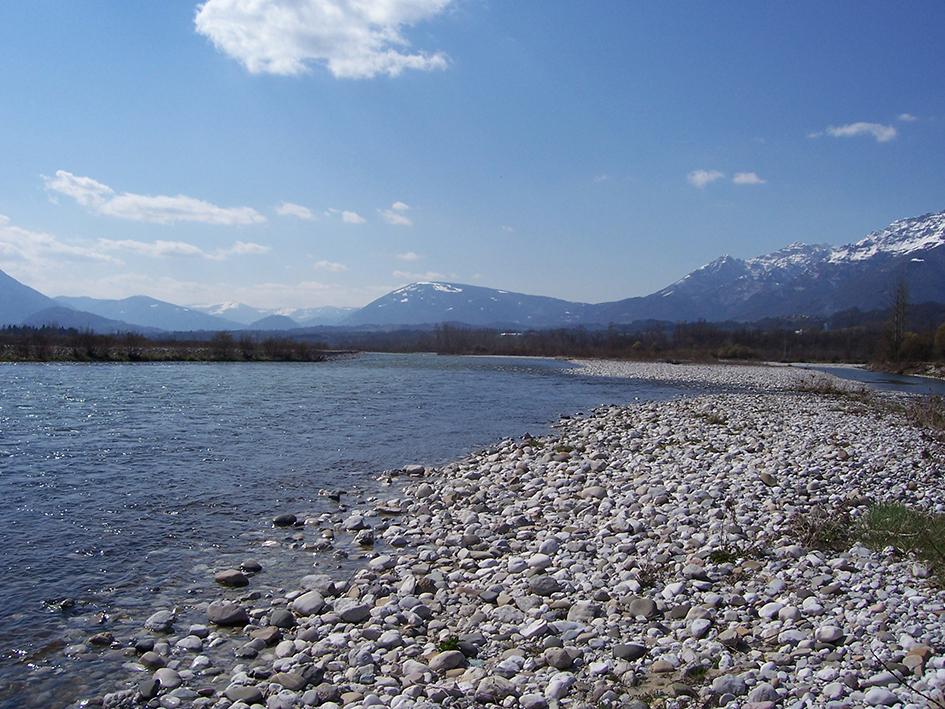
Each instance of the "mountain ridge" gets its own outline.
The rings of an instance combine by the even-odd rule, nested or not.
[[[770,318],[798,316],[820,317],[855,308],[865,312],[883,308],[901,278],[906,281],[913,302],[945,303],[945,212],[931,212],[920,216],[900,219],[854,243],[841,246],[795,242],[771,253],[743,260],[726,254],[700,267],[655,293],[605,303],[589,304],[458,283],[418,282],[397,289],[359,309],[324,308],[263,310],[235,303],[187,308],[140,295],[118,301],[65,297],[49,298],[0,271],[0,325],[16,325],[42,311],[63,306],[109,319],[111,328],[127,325],[130,331],[145,328],[173,331],[268,329],[288,330],[322,325],[355,328],[430,325],[443,323],[510,328],[596,327],[645,321],[692,322],[699,320],[749,322]],[[95,322],[77,314],[76,322]],[[62,311],[56,311],[57,318],[66,319]],[[230,312],[234,320],[220,316]]]

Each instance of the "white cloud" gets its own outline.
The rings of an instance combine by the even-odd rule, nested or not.
[[[384,220],[388,223],[393,225],[412,226],[412,221],[402,213],[409,209],[408,205],[398,201],[393,204],[390,209],[382,211],[378,210]]]
[[[118,195],[111,188],[88,177],[80,177],[59,169],[54,178],[44,177],[47,189],[72,197],[79,204],[99,213],[127,220],[166,224],[183,221],[189,221],[222,225],[245,225],[267,221],[264,217],[250,207],[222,208],[207,202],[184,196],[150,196],[125,193]]]
[[[600,175],[599,175],[594,178],[594,183],[598,183],[610,180],[610,176],[606,174],[602,174]]]
[[[861,122],[860,122],[837,127],[831,126],[826,129],[826,133],[833,137],[856,137],[865,135],[874,137],[879,142],[887,142],[893,139],[897,136],[897,132],[894,127],[873,123]],[[818,137],[819,134],[811,134],[811,137]]]
[[[197,32],[209,38],[220,51],[243,64],[252,73],[269,73],[283,75],[298,75],[309,71],[309,63],[324,63],[334,76],[340,78],[370,78],[382,73],[397,77],[404,69],[430,70],[446,68],[447,60],[443,53],[408,52],[409,43],[402,33],[405,28],[434,17],[443,11],[453,0],[208,0],[197,8],[195,23]]]
[[[514,233],[517,231],[512,227],[507,225],[503,225],[501,228],[505,231],[509,233]]]
[[[687,176],[687,180],[695,186],[701,188],[714,181],[724,177],[724,173],[714,170],[710,171],[702,170],[696,170],[691,172]]]
[[[348,267],[341,263],[326,261],[328,260],[322,260],[313,265],[315,269],[331,271],[335,273],[348,270]]]
[[[234,246],[228,249],[218,249],[212,252],[207,252],[194,245],[183,242],[158,240],[152,243],[132,240],[115,240],[101,239],[97,242],[103,249],[124,251],[151,258],[189,258],[215,260],[226,260],[229,256],[263,254],[268,252],[270,248],[256,244],[237,241]]]
[[[898,116],[898,120],[905,122],[914,122],[918,120],[917,116],[907,113],[903,113]]]
[[[351,211],[342,211],[342,218],[345,223],[356,224],[363,224],[366,220],[359,215],[355,212]]]
[[[414,261],[420,258],[416,253],[412,252],[405,252],[407,253],[397,254],[396,258],[407,261]]]
[[[397,270],[392,273],[393,277],[401,280],[405,280],[413,282],[418,281],[433,281],[442,280],[446,277],[442,274],[437,272],[415,273],[406,272]]]
[[[100,262],[121,265],[122,261],[93,246],[74,245],[66,243],[54,236],[41,232],[35,232],[12,225],[8,217],[0,213],[0,262],[5,264],[15,262],[25,263],[32,267],[46,267],[57,261],[64,261]]]
[[[287,202],[283,202],[282,204],[276,207],[276,213],[280,216],[291,216],[307,220],[315,220],[315,217],[312,211],[308,208],[300,205]]]
[[[747,173],[739,172],[734,175],[732,183],[741,185],[756,184],[766,184],[765,180],[759,178],[756,173],[752,172]]]

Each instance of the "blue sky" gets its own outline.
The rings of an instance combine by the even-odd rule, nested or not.
[[[725,253],[748,259],[799,241],[840,245],[857,240],[897,219],[945,209],[945,2],[928,2],[492,2],[477,0],[244,0],[64,3],[59,0],[11,0],[0,7],[0,269],[47,294],[117,298],[143,294],[185,305],[236,301],[264,308],[362,305],[408,282],[439,279],[594,303],[651,293]]]

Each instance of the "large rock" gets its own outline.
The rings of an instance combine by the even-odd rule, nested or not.
[[[244,587],[248,585],[249,581],[247,577],[240,571],[235,569],[228,569],[218,573],[214,578],[216,583],[229,587]]]
[[[207,619],[210,623],[221,626],[245,626],[249,621],[249,617],[245,608],[241,605],[224,601],[210,603],[207,610]]]
[[[340,617],[343,622],[350,623],[359,623],[370,616],[370,607],[366,604],[359,602],[358,600],[346,597],[343,597],[334,602],[333,608],[334,612]]]
[[[292,610],[302,616],[310,616],[319,613],[325,606],[325,602],[323,596],[317,591],[313,590],[303,594],[292,601]]]
[[[175,620],[175,614],[171,611],[158,611],[149,617],[145,622],[145,628],[154,632],[170,632]]]
[[[502,704],[505,699],[510,696],[518,696],[518,692],[512,682],[502,677],[496,676],[492,676],[484,678],[480,681],[476,689],[475,696],[476,701],[485,704]]]
[[[428,665],[431,670],[440,673],[459,667],[465,662],[465,656],[461,651],[455,650],[442,652],[430,659]]]
[[[531,591],[537,595],[547,597],[562,590],[561,584],[554,577],[546,575],[536,575],[529,579],[528,584]]]

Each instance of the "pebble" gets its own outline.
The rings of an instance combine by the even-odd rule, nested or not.
[[[206,606],[206,625],[169,637],[115,638],[155,674],[150,681],[133,676],[102,705],[132,709],[139,694],[148,706],[245,707],[349,709],[497,706],[527,709],[643,706],[642,697],[662,695],[666,708],[701,705],[761,707],[925,706],[918,689],[935,696],[945,688],[945,594],[930,584],[928,569],[914,560],[854,544],[836,551],[809,547],[792,524],[842,507],[857,519],[872,501],[893,500],[945,513],[945,493],[939,479],[943,445],[909,424],[896,409],[798,391],[798,382],[815,375],[793,368],[586,362],[584,373],[690,382],[707,392],[689,399],[610,406],[560,420],[550,436],[505,441],[437,469],[409,465],[394,499],[357,499],[353,493],[322,519],[288,523],[327,542],[326,551],[308,545],[317,560],[345,554],[360,564],[352,576],[300,572],[297,588],[267,589],[264,574],[253,578],[254,593]],[[176,613],[164,610],[151,616],[144,626],[154,633],[172,633]],[[881,664],[909,674],[916,691],[902,686]],[[256,574],[262,570],[245,562],[233,573]],[[724,386],[737,393],[711,393],[709,386]]]

